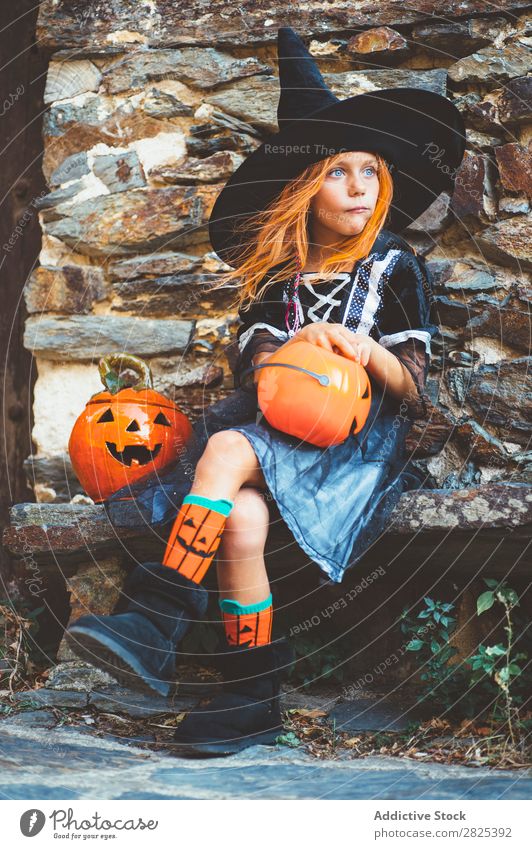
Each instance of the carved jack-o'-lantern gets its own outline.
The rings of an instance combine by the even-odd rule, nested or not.
[[[365,424],[371,406],[371,384],[365,368],[355,361],[308,342],[301,340],[282,346],[263,363],[248,370],[264,369],[260,374],[257,385],[258,403],[268,423],[279,430],[320,447],[339,444],[351,435],[359,432]]]
[[[106,390],[93,396],[75,423],[68,445],[72,465],[80,482],[89,496],[95,501],[102,501],[121,488],[135,482],[156,470],[160,470],[175,460],[192,435],[192,426],[187,416],[171,401],[153,389],[150,368],[141,360],[128,354],[114,354],[103,358],[98,367]],[[134,385],[127,386],[133,373]]]

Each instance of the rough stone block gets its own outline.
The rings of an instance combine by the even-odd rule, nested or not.
[[[216,313],[220,314],[219,325],[224,323],[223,315],[236,297],[235,285],[221,286],[217,289],[212,288],[219,283],[219,275],[181,272],[175,275],[151,278],[133,279],[113,284],[113,292],[115,296],[112,303],[112,310],[134,312],[143,316],[160,315],[174,316],[179,315],[181,319],[195,318],[202,315]]]
[[[83,313],[89,313],[95,303],[101,301],[108,295],[103,270],[93,266],[67,265],[60,267],[40,266],[32,273],[24,289],[24,296],[28,313],[59,312],[70,314]]]
[[[405,37],[395,30],[386,26],[370,29],[358,34],[350,39],[346,48],[347,52],[355,56],[359,56],[365,58],[370,58],[376,55],[380,58],[403,56],[408,52],[408,42]]]
[[[503,47],[488,46],[473,54],[462,59],[449,67],[448,73],[451,80],[456,83],[463,84],[494,84],[498,82],[503,82],[527,73],[530,68],[530,51],[528,47],[518,41],[506,43]]]
[[[168,184],[180,184],[211,183],[228,180],[243,160],[242,156],[233,151],[223,150],[204,158],[189,158],[178,165],[161,167],[152,169],[150,175],[154,180],[158,180]]]
[[[286,5],[274,1],[263,4],[258,15],[254,4],[248,0],[241,6],[228,8],[225,4],[216,4],[207,16],[202,1],[193,0],[185,5],[177,5],[171,0],[157,0],[157,5],[148,9],[131,0],[115,0],[111,16],[106,5],[91,7],[91,18],[75,3],[64,4],[58,9],[55,0],[44,0],[40,8],[37,36],[43,47],[75,55],[119,52],[131,47],[173,47],[177,44],[196,45],[254,45],[259,42],[274,44],[278,27],[286,25]],[[433,7],[398,4],[392,0],[384,0],[378,5],[354,4],[324,7],[320,0],[309,0],[298,20],[298,31],[306,40],[318,32],[324,37],[345,30],[347,23],[350,28],[403,25],[425,21],[432,12]],[[438,12],[450,20],[468,15],[485,14],[487,5],[481,0],[469,0],[466,12],[462,0],[447,0]],[[511,0],[512,11],[526,7],[529,0]]]
[[[137,51],[106,68],[103,79],[103,87],[110,94],[142,88],[149,82],[165,79],[174,79],[196,88],[205,89],[215,88],[223,84],[258,74],[271,72],[271,67],[252,56],[241,59],[220,52],[211,47],[203,47],[200,51],[192,46],[173,50],[157,50]]]
[[[89,697],[89,705],[97,710],[112,713],[125,714],[136,719],[147,718],[162,714],[180,713],[193,709],[199,703],[199,697],[181,695],[170,698],[165,698],[141,694],[115,685],[104,690],[92,690]],[[213,689],[212,687],[205,695],[212,695]]]
[[[71,206],[60,219],[47,222],[45,232],[63,241],[80,253],[102,257],[117,256],[170,248],[205,240],[205,235],[202,231],[206,224],[212,207],[221,187],[217,184],[191,187],[166,187],[158,189],[135,189],[108,195],[102,195]]]
[[[155,118],[189,117],[193,115],[193,109],[190,105],[183,103],[180,99],[170,92],[164,91],[154,86],[147,94],[142,105],[143,111],[148,115]]]
[[[457,173],[455,187],[452,197],[451,204],[452,210],[459,219],[471,216],[493,219],[497,210],[493,181],[494,174],[489,159],[485,156],[466,151]]]
[[[61,662],[55,665],[50,671],[45,685],[47,689],[65,691],[89,692],[94,689],[104,689],[116,686],[116,681],[107,673],[88,663],[78,660]]]
[[[148,319],[132,317],[98,316],[91,315],[68,318],[36,317],[27,320],[24,341],[25,347],[36,356],[52,360],[61,360],[65,358],[82,361],[97,360],[104,355],[112,352],[133,350],[137,356],[146,357],[183,352],[191,342],[195,322],[189,321]]]
[[[480,233],[476,238],[478,246],[487,257],[491,258],[504,265],[509,265],[528,269],[532,268],[532,221],[529,216],[517,216],[512,218],[499,221]]]
[[[438,55],[444,54],[456,58],[470,55],[474,52],[489,45],[496,37],[507,22],[504,18],[481,18],[461,21],[453,20],[424,22],[415,26],[412,31],[411,38],[417,45],[425,50],[432,50]]]
[[[522,357],[517,359],[508,361],[503,360],[496,364],[481,366],[471,374],[467,394],[467,401],[478,420],[495,425],[501,432],[500,438],[517,443],[525,447],[529,445],[532,429],[532,357]]]
[[[54,170],[49,179],[49,184],[54,189],[64,183],[79,179],[83,176],[88,174],[90,170],[88,163],[87,151],[85,151],[69,156]]]
[[[108,269],[109,278],[113,281],[128,281],[143,277],[171,275],[177,273],[194,271],[200,267],[202,262],[202,257],[176,252],[167,251],[158,253],[152,253],[148,255],[141,255],[116,261],[109,264]]]
[[[93,172],[108,188],[111,193],[120,192],[144,186],[146,182],[138,156],[135,150],[115,155],[111,154],[95,156],[93,162]]]
[[[70,592],[71,610],[69,624],[77,620],[80,616],[90,613],[98,615],[107,615],[112,613],[119,599],[126,574],[119,557],[115,556],[90,562],[78,569],[77,574],[67,579],[67,588]],[[63,639],[60,645],[57,656],[60,661],[68,661],[76,659],[76,655]]]
[[[532,76],[522,76],[508,81],[507,85],[499,92],[498,106],[499,114],[499,119],[503,124],[518,125],[526,123],[532,119]]]
[[[335,728],[340,732],[349,732],[353,734],[369,732],[381,732],[385,733],[403,731],[414,722],[419,723],[429,718],[433,712],[426,706],[417,705],[413,702],[405,702],[404,698],[393,698],[357,697],[336,705],[330,713],[328,718],[329,722],[335,721]]]
[[[479,336],[495,338],[503,344],[528,353],[530,349],[530,311],[532,300],[532,288],[516,285],[511,290],[505,298],[500,301],[485,294],[476,295],[469,303],[471,310],[471,315],[466,328],[466,333],[470,338]]]
[[[508,275],[501,270],[492,267],[490,263],[482,264],[476,261],[465,258],[455,259],[445,259],[435,258],[428,261],[427,266],[432,278],[434,290],[452,293],[456,292],[468,295],[472,292],[487,292],[511,285],[514,279],[514,275]]]
[[[515,143],[494,147],[502,185],[511,192],[524,192],[528,198],[532,198],[532,141],[527,148]]]
[[[33,703],[36,709],[52,707],[62,707],[83,709],[88,706],[88,698],[86,692],[70,691],[55,691],[44,688],[34,690],[20,691],[14,694],[13,698],[18,704]]]

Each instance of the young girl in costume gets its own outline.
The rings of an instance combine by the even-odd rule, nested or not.
[[[272,640],[273,601],[263,556],[272,517],[280,515],[301,547],[331,581],[339,582],[379,535],[404,488],[402,473],[405,436],[420,408],[430,359],[430,342],[438,327],[430,322],[430,283],[424,262],[396,232],[418,217],[443,190],[449,190],[466,145],[461,115],[446,98],[421,89],[387,89],[339,101],[326,86],[310,54],[292,28],[280,28],[278,45],[281,92],[278,112],[279,132],[246,158],[219,195],[208,226],[213,248],[235,269],[225,279],[240,279],[238,357],[235,369],[236,393],[205,412],[213,427],[202,441],[192,483],[183,476],[144,489],[139,501],[149,492],[151,523],[176,516],[162,562],[139,565],[126,581],[127,611],[107,617],[84,616],[71,626],[67,635],[75,651],[129,684],[167,694],[171,685],[178,645],[192,622],[204,618],[208,594],[201,583],[216,554],[219,602],[228,648],[218,657],[224,678],[223,692],[207,705],[188,714],[176,730],[175,745],[182,754],[226,754],[256,743],[272,743],[283,728],[278,698],[281,674],[294,658],[287,639]],[[371,385],[371,408],[364,427],[341,443],[323,449],[273,428],[258,414],[254,367],[266,361],[271,353],[303,340],[358,362],[366,369]],[[437,168],[424,152],[436,142],[442,152]]]

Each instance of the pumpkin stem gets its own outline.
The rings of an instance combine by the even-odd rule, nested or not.
[[[112,353],[100,359],[98,368],[101,380],[106,389],[113,395],[127,387],[139,391],[153,388],[153,380],[151,370],[147,363],[138,357],[127,353]]]

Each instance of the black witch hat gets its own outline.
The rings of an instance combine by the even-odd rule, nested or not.
[[[439,94],[421,89],[404,87],[378,90],[339,100],[326,85],[313,57],[291,27],[281,27],[278,32],[280,95],[277,113],[279,132],[272,135],[239,166],[218,196],[209,219],[209,238],[216,253],[229,264],[236,267],[241,253],[249,238],[245,231],[245,222],[249,216],[266,208],[290,181],[311,165],[330,156],[347,151],[366,151],[380,154],[390,166],[394,184],[394,191],[387,228],[398,234],[420,216],[443,191],[452,191],[458,167],[462,160],[466,143],[464,122],[458,110],[451,101]]]

